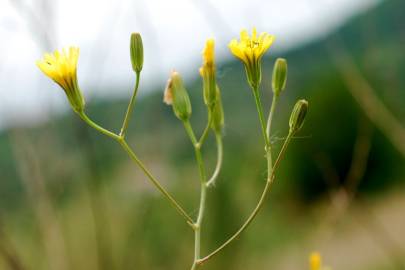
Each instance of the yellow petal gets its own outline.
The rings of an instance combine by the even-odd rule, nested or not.
[[[243,29],[240,34],[240,42],[242,43],[250,41],[249,35],[247,31],[248,30]]]
[[[257,32],[255,27],[253,27],[252,32],[252,41],[256,41],[257,39]]]
[[[241,60],[245,62],[246,60],[246,58],[242,48],[241,47],[238,43],[236,39],[233,39],[228,45],[233,55],[240,59]]]

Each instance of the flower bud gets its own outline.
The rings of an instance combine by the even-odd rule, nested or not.
[[[214,50],[215,42],[213,38],[206,40],[206,44],[203,50],[203,64],[199,71],[203,79],[203,89],[204,103],[209,107],[213,106],[216,101],[216,89],[215,66],[215,57]]]
[[[303,125],[308,109],[308,103],[306,100],[302,99],[297,101],[294,107],[290,117],[289,124],[290,129],[290,133],[295,133],[300,130]]]
[[[180,120],[185,121],[189,119],[191,115],[192,111],[190,100],[187,91],[184,87],[182,79],[179,73],[175,71],[173,71],[169,80],[168,81],[164,94],[164,102],[169,105],[172,105],[173,110],[175,114]]]
[[[213,109],[211,113],[212,121],[211,127],[213,128],[215,132],[220,133],[224,125],[224,115],[221,98],[219,86],[216,86],[216,97],[217,99],[213,107]]]
[[[131,34],[130,45],[130,52],[132,67],[133,69],[136,73],[140,73],[143,67],[143,62],[144,58],[143,53],[143,45],[141,35],[138,33],[133,33]]]
[[[272,89],[275,95],[278,96],[285,87],[287,78],[287,62],[286,60],[282,58],[278,58],[275,63],[274,66],[272,80]]]

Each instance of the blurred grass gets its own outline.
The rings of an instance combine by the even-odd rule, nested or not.
[[[289,60],[289,80],[275,119],[275,151],[279,150],[288,127],[288,117],[295,99],[306,97],[311,104],[309,116],[299,137],[294,140],[281,167],[269,200],[253,225],[242,237],[207,265],[206,269],[298,269],[306,269],[307,254],[316,248],[326,252],[326,262],[336,269],[398,269],[398,261],[404,265],[404,222],[401,218],[405,204],[402,198],[405,175],[404,158],[378,129],[369,122],[351,96],[329,57],[326,44],[333,42],[336,34],[343,40],[364,76],[374,87],[378,96],[398,119],[405,119],[404,57],[400,45],[404,37],[401,26],[403,1],[395,0],[384,2],[368,13],[354,19],[335,34],[281,55]],[[0,243],[14,249],[27,269],[51,269],[45,239],[54,239],[55,228],[60,228],[61,238],[55,244],[65,246],[66,269],[185,269],[190,265],[193,252],[191,232],[114,142],[89,129],[75,115],[69,114],[35,127],[24,127],[4,131],[0,136],[0,229],[8,239]],[[225,159],[217,186],[209,192],[207,216],[203,233],[203,254],[215,248],[237,229],[253,208],[264,185],[264,162],[260,135],[253,99],[244,79],[244,71],[240,63],[233,61],[219,65],[219,84],[222,90],[226,123],[224,143]],[[196,216],[198,196],[197,174],[192,149],[181,126],[168,107],[162,104],[162,91],[156,91],[138,100],[128,134],[130,143],[154,173],[185,207],[192,216]],[[329,195],[332,191],[324,177],[334,177],[342,184],[351,166],[355,142],[363,122],[371,126],[370,138],[371,146],[366,162],[367,166],[359,187],[358,199],[340,217],[331,206]],[[96,101],[89,104],[88,113],[104,126],[118,130],[128,101]],[[381,224],[401,250],[395,250],[372,240],[379,232],[364,232],[354,219],[362,218],[369,209],[374,212],[372,219]],[[192,123],[198,131],[203,129],[205,116],[199,81],[187,83],[193,105]],[[264,60],[263,98],[266,108],[270,102],[270,74],[275,55]],[[211,136],[203,153],[211,170],[214,166],[215,148]],[[38,213],[47,201],[52,206],[49,213],[50,223],[40,224]],[[319,160],[331,166],[326,175],[319,167]],[[4,260],[0,260],[0,269],[8,269]],[[38,183],[46,188],[36,190]]]

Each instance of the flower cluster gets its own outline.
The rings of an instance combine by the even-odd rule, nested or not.
[[[205,209],[207,189],[214,186],[222,167],[223,151],[222,145],[224,121],[224,113],[221,96],[221,90],[216,75],[215,50],[215,42],[213,38],[207,40],[202,52],[202,65],[199,71],[203,82],[202,92],[203,100],[207,110],[207,122],[201,136],[197,137],[190,122],[192,111],[192,105],[184,82],[180,74],[174,70],[171,74],[164,92],[164,102],[171,106],[174,114],[182,123],[194,149],[200,177],[200,205],[196,219],[192,218],[165,188],[160,183],[145,166],[127,143],[125,135],[135,102],[144,61],[144,51],[142,39],[140,33],[132,33],[130,41],[130,55],[132,68],[136,76],[134,91],[130,100],[120,132],[116,133],[102,127],[91,120],[85,113],[85,102],[79,87],[77,77],[77,66],[79,54],[79,49],[74,47],[50,54],[45,54],[44,58],[38,61],[37,65],[43,73],[57,83],[65,92],[72,108],[87,124],[101,133],[117,141],[130,158],[135,162],[153,184],[191,227],[194,232],[194,260],[191,269],[194,270],[231,243],[235,239],[246,229],[261,209],[274,178],[279,162],[284,156],[287,147],[292,137],[302,128],[308,109],[308,102],[302,99],[297,102],[291,114],[289,124],[289,132],[276,160],[272,158],[272,143],[270,139],[271,125],[278,98],[286,87],[287,73],[287,61],[280,58],[276,60],[273,71],[272,80],[273,97],[268,119],[264,120],[264,111],[259,90],[262,76],[262,58],[274,41],[274,36],[267,33],[258,34],[254,28],[251,37],[245,29],[241,32],[239,42],[235,39],[229,43],[229,49],[244,65],[248,83],[252,89],[259,118],[260,126],[264,141],[265,156],[267,160],[267,172],[266,183],[260,200],[241,228],[218,248],[204,257],[201,256],[201,231]],[[209,134],[214,134],[217,151],[217,162],[215,170],[209,178],[201,150]],[[322,270],[320,255],[315,253],[310,256],[310,270]]]

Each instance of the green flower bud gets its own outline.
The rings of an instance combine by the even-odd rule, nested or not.
[[[133,70],[137,73],[141,72],[143,65],[144,56],[143,55],[143,45],[141,35],[138,33],[133,33],[131,34],[130,47],[130,53],[132,66]]]
[[[290,133],[295,133],[301,129],[303,125],[308,109],[308,103],[306,100],[302,99],[297,101],[294,107],[290,117],[289,124],[290,129]]]
[[[272,89],[274,93],[274,94],[278,96],[285,87],[287,78],[287,62],[286,60],[282,58],[278,58],[275,63],[274,66],[272,80]]]
[[[180,120],[185,121],[189,119],[191,115],[192,111],[191,104],[187,91],[184,87],[184,85],[180,74],[175,71],[173,71],[169,80],[168,81],[167,86],[164,93],[164,102],[169,105],[172,105],[173,110],[175,114]]]
[[[217,99],[215,103],[212,111],[211,114],[212,119],[211,126],[214,131],[220,133],[224,125],[224,115],[221,98],[219,86],[216,86],[216,97]]]

